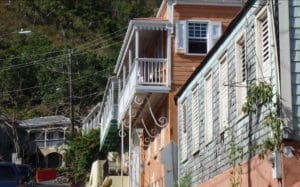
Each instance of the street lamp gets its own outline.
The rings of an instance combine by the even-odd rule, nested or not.
[[[24,35],[29,34],[33,31],[29,30],[24,30],[22,27],[18,33],[21,34],[26,34]]]

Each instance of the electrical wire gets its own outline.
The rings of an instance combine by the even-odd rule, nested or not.
[[[102,40],[108,38],[109,38],[110,41],[113,34],[118,33],[126,29],[128,27],[124,27],[112,33],[107,34],[103,35],[103,37],[97,39],[80,45],[74,49],[82,50],[81,48],[86,45],[91,45],[91,44],[96,42],[97,41]],[[27,56],[29,57],[33,57],[45,55],[50,54],[52,54],[65,51],[65,49],[61,50],[54,51],[43,53],[41,54]],[[23,56],[16,56],[18,57],[8,58],[0,58],[0,61],[9,60],[11,60],[23,58]],[[123,35],[126,33],[124,32],[122,33],[117,35],[117,37],[112,37],[114,39],[118,38],[118,37]],[[99,41],[102,42],[104,41]]]
[[[31,63],[26,63],[14,65],[3,67],[2,68],[0,71],[1,72],[12,69],[13,67],[14,71],[16,69],[21,69],[27,67],[28,67],[36,65],[44,64],[48,62],[53,61],[57,58],[62,57],[66,57],[67,55],[68,54],[65,54],[54,57],[50,57],[47,59],[40,60],[29,62]],[[98,48],[83,52],[79,51],[72,54],[72,56],[78,56],[83,54],[90,53],[92,51],[94,51],[107,48],[117,44],[122,43],[122,41],[118,41],[113,43],[112,43],[108,45]]]
[[[2,92],[2,94],[6,94],[10,93],[23,91],[28,90],[36,89],[42,87],[46,87],[51,86],[58,85],[62,83],[69,83],[69,81],[65,81],[58,83],[54,83],[43,85],[29,87],[21,89],[10,90]],[[114,68],[112,67],[111,67],[98,71],[86,76],[78,78],[72,80],[72,82],[79,80],[81,80],[87,78],[91,76],[94,76],[95,74],[104,72],[109,71]]]

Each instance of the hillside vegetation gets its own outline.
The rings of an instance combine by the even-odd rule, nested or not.
[[[21,0],[19,1],[0,1],[0,112],[10,115],[14,119],[22,119],[50,115],[62,115],[69,116],[70,110],[70,71],[72,76],[73,100],[76,121],[80,120],[92,106],[101,101],[107,78],[111,75],[129,20],[135,17],[153,16],[160,2],[159,0],[83,0]],[[26,31],[30,30],[31,34],[19,34],[18,32],[21,28]]]

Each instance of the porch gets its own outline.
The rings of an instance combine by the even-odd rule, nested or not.
[[[170,29],[168,21],[164,20],[142,19],[137,20],[132,20],[129,25],[117,63],[115,71],[119,80],[118,124],[121,124],[129,119],[129,112],[131,111],[130,117],[133,117],[132,122],[135,123],[136,119],[142,118],[140,115],[144,114],[143,109],[145,102],[152,100],[153,104],[158,102],[169,92],[170,88],[171,73],[170,66],[170,51],[169,47],[171,43],[170,34]]]

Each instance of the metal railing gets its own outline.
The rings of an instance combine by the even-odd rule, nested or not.
[[[48,139],[46,140],[35,140],[36,145],[40,148],[54,148],[64,144],[64,141],[66,140],[62,139]]]

